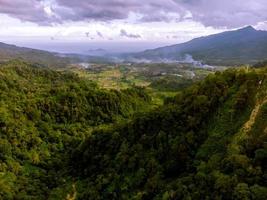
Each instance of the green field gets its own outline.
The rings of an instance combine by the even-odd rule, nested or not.
[[[70,69],[80,77],[96,82],[100,88],[111,90],[121,90],[129,88],[136,86],[146,88],[152,98],[153,105],[162,105],[165,98],[174,96],[182,89],[187,86],[191,85],[193,83],[203,79],[209,74],[214,72],[211,70],[197,68],[172,65],[160,64],[142,64],[130,66],[124,65],[107,65],[109,64],[103,65],[96,65],[88,70],[89,69],[77,68]],[[167,82],[172,81],[171,83],[165,83],[167,79]]]

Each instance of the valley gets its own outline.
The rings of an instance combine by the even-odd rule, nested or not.
[[[228,199],[240,198],[264,199],[267,195],[267,187],[265,183],[266,165],[265,135],[266,129],[266,68],[218,68],[206,69],[180,64],[128,64],[122,65],[102,64],[93,64],[86,68],[74,66],[63,69],[48,69],[22,61],[14,60],[0,65],[1,82],[0,121],[0,155],[1,159],[0,170],[0,196],[4,199],[186,199],[200,199],[206,195],[218,198],[226,197]]]
[[[119,90],[129,88],[134,86],[143,87],[147,90],[152,97],[154,104],[162,104],[166,97],[174,96],[178,92],[194,83],[204,79],[209,74],[226,69],[226,67],[212,67],[206,68],[187,63],[124,63],[116,64],[112,63],[108,64],[91,63],[86,65],[84,64],[74,64],[69,67],[69,69],[80,77],[84,77],[97,83],[102,88]]]

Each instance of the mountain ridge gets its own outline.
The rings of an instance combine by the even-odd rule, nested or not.
[[[134,54],[127,55],[128,59],[134,58],[135,59],[146,59],[154,61],[167,60],[183,60],[186,54],[191,55],[194,59],[202,61],[207,64],[218,65],[231,65],[250,64],[254,64],[259,61],[267,59],[267,31],[257,30],[250,26],[246,27],[238,30],[228,31],[212,35],[196,38],[184,43],[177,44],[148,50]]]
[[[101,55],[93,55],[71,54],[67,54],[49,51],[39,49],[35,49],[26,47],[21,47],[13,44],[9,44],[1,42],[0,43],[0,62],[4,62],[9,61],[15,59],[25,60],[27,62],[53,68],[60,68],[65,67],[71,64],[73,64],[92,61],[93,62],[101,62],[106,59],[105,58],[100,56]]]

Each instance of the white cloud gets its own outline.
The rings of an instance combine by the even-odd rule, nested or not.
[[[123,20],[118,20],[111,22],[70,22],[62,24],[58,24],[53,26],[40,26],[34,23],[28,22],[21,22],[21,21],[2,14],[0,17],[0,37],[32,37],[49,38],[53,37],[60,40],[87,40],[85,33],[90,32],[92,37],[98,36],[98,40],[103,41],[107,40],[107,38],[112,38],[119,41],[129,40],[129,37],[125,38],[120,34],[121,30],[125,30],[128,34],[133,33],[143,37],[137,39],[145,41],[151,41],[166,40],[166,35],[175,34],[182,37],[181,41],[195,37],[215,33],[221,31],[210,27],[206,27],[199,23],[189,20],[181,22],[171,21],[173,22],[152,22],[134,23]],[[131,37],[133,40],[138,38]],[[101,38],[99,33],[103,36]]]
[[[259,30],[267,30],[267,21],[265,21],[257,23],[254,27]]]

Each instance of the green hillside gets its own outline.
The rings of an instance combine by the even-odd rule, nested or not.
[[[72,161],[72,171],[76,179],[77,199],[263,199],[267,198],[266,166],[267,162],[266,135],[266,112],[267,100],[266,89],[267,85],[266,78],[266,70],[245,72],[245,70],[227,70],[227,71],[208,76],[204,81],[189,88],[162,107],[156,110],[135,118],[132,122],[105,130],[94,131],[90,137],[79,147],[73,152]]]
[[[52,189],[65,182],[67,169],[66,165],[71,150],[79,144],[86,136],[90,135],[92,129],[100,125],[104,126],[128,118],[139,110],[145,110],[149,108],[150,98],[143,89],[139,88],[127,89],[120,92],[116,91],[109,91],[98,88],[96,84],[86,79],[77,78],[78,76],[68,72],[58,72],[32,66],[26,63],[18,61],[14,61],[0,66],[0,176],[0,199],[47,199]]]
[[[46,51],[28,48],[20,47],[3,43],[0,42],[0,61],[3,62],[8,61],[14,59],[21,59],[34,63],[38,63],[38,64],[50,67],[62,67],[73,62],[74,61],[78,62],[78,59],[73,59],[65,57],[62,57],[54,53]]]
[[[232,69],[208,75],[206,79],[185,89],[175,96],[165,100],[165,104],[156,109],[145,89],[137,87],[120,91],[101,89],[94,82],[67,71],[57,71],[41,68],[18,61],[14,61],[0,65],[0,199],[65,199],[70,200],[83,199],[138,199],[142,200],[211,199],[244,199],[263,200],[267,198],[267,81],[267,68],[255,69]]]
[[[14,45],[4,43],[0,42],[0,62],[5,62],[10,61],[16,59],[24,60],[28,62],[33,63],[40,66],[52,68],[66,68],[66,66],[70,66],[73,64],[81,63],[86,62],[100,63],[104,62],[108,62],[110,59],[99,56],[82,55],[78,54],[65,54],[30,48],[25,47],[21,47]]]

